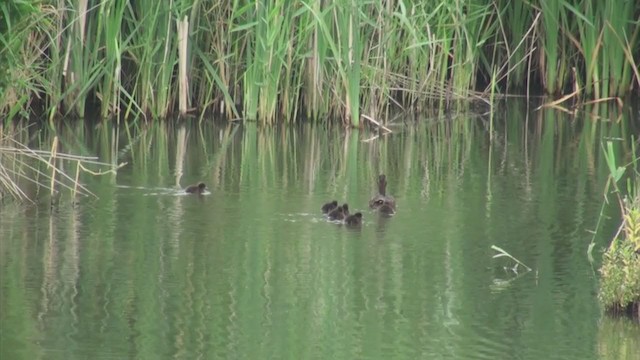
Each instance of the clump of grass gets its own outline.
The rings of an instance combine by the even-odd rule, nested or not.
[[[605,197],[610,186],[614,189],[622,215],[622,223],[616,235],[604,254],[602,266],[600,270],[601,276],[601,284],[598,296],[605,309],[613,313],[624,313],[632,315],[640,319],[640,194],[638,190],[640,186],[640,177],[638,171],[636,158],[627,166],[618,166],[612,142],[608,141],[604,151],[610,174],[605,193]],[[628,196],[621,198],[621,190],[617,185],[628,170],[632,170],[632,179],[628,179],[626,183]]]
[[[599,299],[607,310],[614,313],[624,313],[631,314],[640,320],[640,195],[636,195],[632,200],[624,199],[622,209],[623,221],[619,232],[605,252],[603,259],[603,264],[600,270],[601,276],[601,285],[599,293]]]

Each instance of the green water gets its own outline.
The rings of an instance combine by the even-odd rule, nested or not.
[[[603,141],[613,140],[616,153],[624,161],[631,160],[629,138],[635,131],[628,123],[577,119],[550,111],[531,111],[519,103],[496,115],[492,142],[488,117],[472,116],[398,121],[393,134],[376,138],[374,133],[305,125],[287,128],[257,128],[254,124],[236,125],[189,122],[183,126],[141,125],[128,128],[74,123],[60,127],[57,133],[65,152],[99,156],[102,161],[128,164],[115,175],[92,176],[85,174],[80,178],[97,197],[81,197],[75,206],[66,191],[52,210],[45,195],[40,205],[23,205],[5,201],[0,210],[0,359],[13,359],[527,359],[638,359],[640,327],[625,319],[605,317],[596,299],[600,253],[617,227],[615,208],[604,208],[609,218],[596,237],[592,264],[586,252],[600,212],[607,171],[601,148]],[[319,207],[332,198],[364,212],[364,225],[354,229],[326,221]],[[397,199],[398,210],[394,218],[379,218],[367,208],[379,173],[387,173],[389,193]],[[534,270],[508,270],[514,263],[504,258],[493,259],[492,245],[500,246]],[[203,196],[184,196],[178,188],[202,180],[211,191]],[[49,147],[50,132],[30,130],[30,141]]]

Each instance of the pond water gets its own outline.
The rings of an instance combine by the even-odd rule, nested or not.
[[[72,122],[56,131],[63,152],[97,156],[108,163],[128,163],[115,174],[81,176],[82,183],[98,197],[83,196],[73,205],[70,192],[64,190],[52,209],[46,199],[36,206],[6,201],[0,208],[0,359],[196,359],[638,359],[640,327],[629,320],[605,316],[596,299],[601,252],[617,228],[615,207],[604,207],[605,218],[595,236],[608,171],[601,146],[610,140],[622,164],[630,160],[632,122],[606,112],[598,122],[586,114],[576,118],[550,110],[535,110],[518,101],[499,110],[491,126],[489,116],[466,115],[397,120],[390,135],[311,125],[263,128],[252,123],[233,124],[194,120],[172,125],[138,123],[130,127]],[[351,210],[364,212],[364,223],[357,229],[327,221],[320,211],[321,204],[332,199],[349,203]],[[376,192],[375,180],[380,173],[387,174],[388,192],[397,199],[397,214],[385,219],[368,210],[368,201]],[[27,129],[31,145],[50,149],[53,132]],[[200,181],[206,182],[209,191],[204,196],[182,194],[181,187]],[[495,258],[494,244],[533,269],[529,272],[506,257]],[[593,240],[595,245],[591,260],[587,250]]]

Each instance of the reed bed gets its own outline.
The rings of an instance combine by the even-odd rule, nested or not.
[[[97,111],[102,118],[137,116],[164,118],[174,114],[221,112],[228,118],[243,118],[267,124],[292,121],[299,118],[334,119],[359,127],[363,119],[385,119],[394,107],[426,109],[451,106],[452,101],[489,97],[494,88],[501,95],[542,93],[568,96],[565,100],[606,99],[624,96],[640,88],[639,60],[640,50],[640,3],[633,1],[534,1],[378,2],[361,0],[313,1],[266,0],[255,2],[207,0],[127,1],[50,0],[35,3],[16,1],[6,7],[9,17],[0,26],[0,64],[7,69],[0,80],[0,111],[8,118],[28,114],[38,103],[52,121],[61,115],[83,116]]]

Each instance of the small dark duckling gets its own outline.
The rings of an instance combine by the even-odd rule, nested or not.
[[[344,220],[349,214],[348,206],[345,202],[341,207],[337,207],[328,214],[330,220]]]
[[[350,215],[345,218],[345,224],[348,226],[357,226],[361,225],[362,221],[362,214],[361,212],[357,212],[356,214]]]
[[[328,214],[333,210],[338,207],[338,202],[335,200],[332,201],[327,203],[323,205],[321,209],[323,214]]]
[[[202,194],[205,192],[206,186],[203,182],[200,182],[200,183],[188,186],[185,190],[186,193],[195,194]]]

